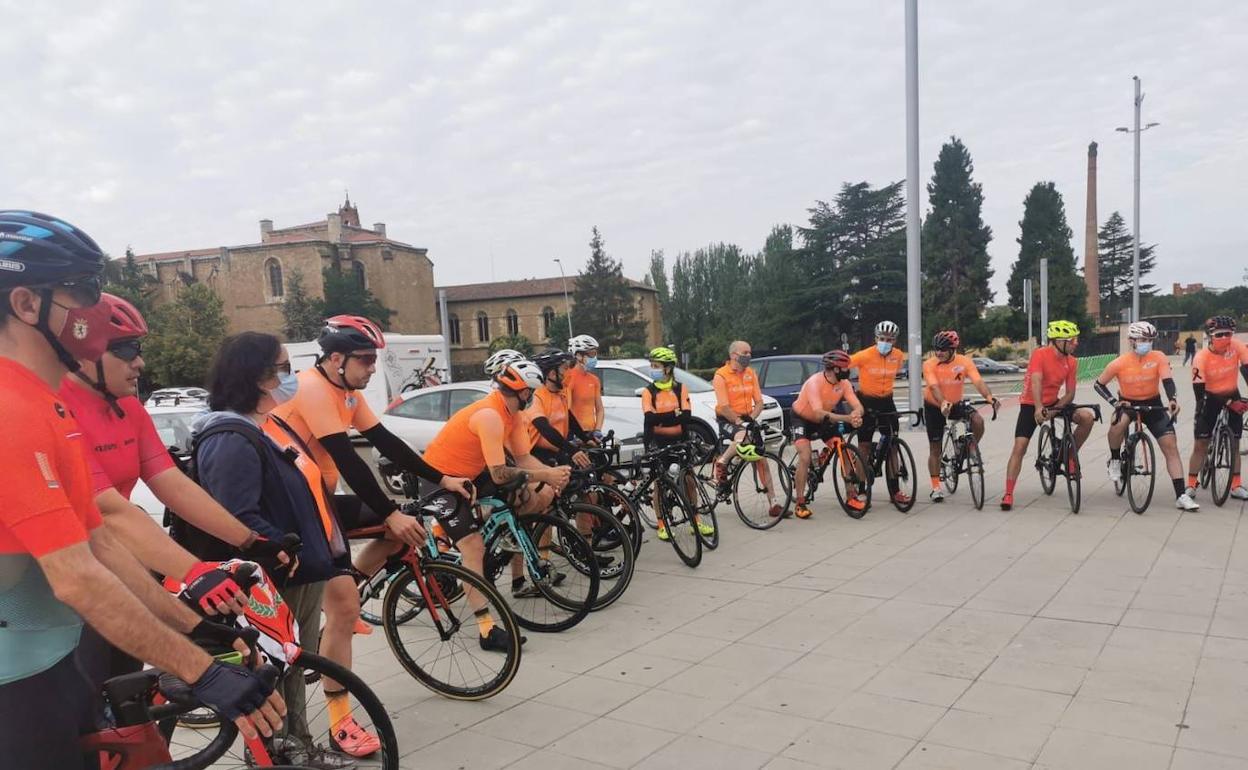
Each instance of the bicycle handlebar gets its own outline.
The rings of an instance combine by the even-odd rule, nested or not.
[[[990,401],[985,399],[964,399],[957,403],[961,406],[973,408],[979,406],[988,405],[992,407],[992,419],[994,422],[997,418],[1000,405],[999,399],[994,398]]]

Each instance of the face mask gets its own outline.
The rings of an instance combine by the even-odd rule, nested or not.
[[[1135,344],[1135,352],[1139,355],[1145,355],[1152,351],[1154,345],[1150,342],[1140,342]]]
[[[893,350],[893,343],[886,341],[877,341],[876,346],[877,351],[882,355],[887,355]]]
[[[742,367],[747,367],[750,363],[753,357],[749,354],[739,354],[737,357],[738,364]]]
[[[662,369],[651,368],[649,373],[652,380],[656,381],[663,381],[666,377],[666,372]]]
[[[1229,336],[1219,338],[1215,337],[1210,340],[1210,349],[1218,353],[1224,353],[1230,346],[1231,340]]]
[[[598,363],[598,357],[589,357],[584,360],[584,366],[585,370],[590,371],[595,370]]]
[[[270,396],[278,406],[279,405],[286,403],[293,399],[298,389],[298,377],[293,373],[279,373],[279,384],[277,387],[267,391]]]
[[[87,307],[67,309],[65,323],[56,339],[72,358],[81,360],[98,361],[107,349],[108,339],[105,333],[111,318],[111,307],[104,303],[98,303]]]

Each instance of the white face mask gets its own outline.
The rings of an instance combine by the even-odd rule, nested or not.
[[[1152,351],[1153,347],[1152,342],[1141,341],[1135,344],[1135,352],[1139,355],[1145,355]]]
[[[279,385],[267,392],[277,405],[281,405],[288,402],[295,397],[299,383],[297,374],[284,372],[279,374]]]

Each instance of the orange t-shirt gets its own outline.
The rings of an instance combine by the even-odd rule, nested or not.
[[[1232,338],[1227,350],[1221,354],[1207,348],[1200,349],[1195,355],[1192,365],[1193,383],[1204,383],[1208,393],[1220,396],[1230,395],[1238,391],[1239,369],[1240,365],[1248,365],[1248,345]]]
[[[1073,356],[1061,354],[1054,346],[1049,345],[1033,351],[1024,377],[1020,403],[1026,405],[1035,405],[1032,393],[1032,379],[1038,372],[1042,379],[1042,406],[1050,406],[1058,400],[1060,390],[1064,385],[1067,393],[1073,393],[1077,385],[1077,361]]]
[[[319,438],[345,432],[351,428],[363,432],[377,425],[379,420],[368,405],[361,392],[338,387],[332,383],[315,366],[298,373],[298,389],[295,398],[273,410],[276,415],[288,424],[308,447],[329,489],[334,490],[339,482],[339,472],[332,458],[321,445]]]
[[[1173,377],[1166,354],[1154,350],[1143,356],[1130,352],[1124,353],[1109,363],[1098,380],[1106,384],[1117,377],[1121,398],[1130,401],[1144,401],[1160,397],[1160,384],[1162,380]]]
[[[893,395],[895,381],[899,371],[906,360],[906,354],[894,346],[887,356],[882,356],[875,347],[871,346],[853,354],[850,359],[851,367],[858,369],[858,391],[863,395],[875,398],[885,398]]]
[[[717,370],[713,377],[713,385],[716,396],[717,407],[727,406],[738,415],[748,415],[752,413],[756,404],[762,404],[762,394],[756,373],[748,367],[739,373],[733,371],[731,365],[726,363]]]
[[[686,412],[691,411],[688,388],[681,385],[679,399],[675,392],[676,388],[658,389],[656,394],[652,395],[650,386],[642,390],[642,413],[664,414],[681,411]],[[680,436],[683,432],[683,425],[656,425],[652,428],[656,435],[671,436]]]
[[[552,451],[557,449],[532,425],[532,421],[539,417],[546,417],[552,427],[562,436],[566,438],[569,432],[569,397],[566,389],[555,393],[542,386],[535,391],[532,401],[524,414],[530,445]]]
[[[89,449],[76,420],[56,394],[29,369],[7,358],[0,358],[0,424],[4,425],[5,438],[0,443],[0,467],[4,467],[4,483],[0,485],[0,553],[39,557],[88,540],[89,532],[102,524],[102,518],[94,502],[94,485],[86,454]]]
[[[505,464],[507,450],[517,457],[529,455],[530,447],[526,431],[517,429],[525,424],[521,417],[509,413],[502,393],[496,390],[482,399],[462,408],[453,415],[429,444],[423,456],[428,463],[445,475],[474,479],[490,466]]]
[[[601,381],[597,376],[578,365],[567,371],[564,376],[564,391],[570,395],[571,410],[581,428],[586,431],[597,430],[601,428],[600,418],[602,417],[598,410],[598,399],[601,393]]]
[[[840,380],[834,384],[828,381],[822,372],[816,372],[803,383],[798,396],[792,406],[793,413],[809,422],[815,422],[815,410],[830,412],[843,400],[847,400],[854,408],[861,408],[849,380]]]
[[[967,380],[977,383],[983,381],[972,359],[962,354],[955,354],[947,363],[941,363],[934,355],[925,360],[922,369],[924,384],[924,402],[938,407],[940,403],[933,394],[933,385],[938,386],[945,401],[954,402],[962,400],[964,393],[964,385]]]

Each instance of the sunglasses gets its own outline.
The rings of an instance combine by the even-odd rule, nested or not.
[[[113,356],[127,363],[132,362],[137,358],[142,355],[142,342],[138,339],[130,339],[115,342],[109,345],[107,349]]]
[[[102,293],[102,281],[101,276],[92,274],[72,278],[42,285],[53,290],[62,290],[69,294],[76,306],[87,307],[97,304],[100,300]]]
[[[1217,339],[1228,338],[1233,336],[1233,332],[1229,330],[1224,331],[1220,331],[1212,333],[1211,336],[1213,339]]]
[[[358,360],[367,367],[375,364],[378,357],[376,353],[358,354],[351,353],[346,355],[346,358],[354,358]]]
[[[271,379],[280,373],[289,375],[293,369],[289,360],[288,360],[283,362],[277,363],[268,368],[265,373],[265,379]]]

